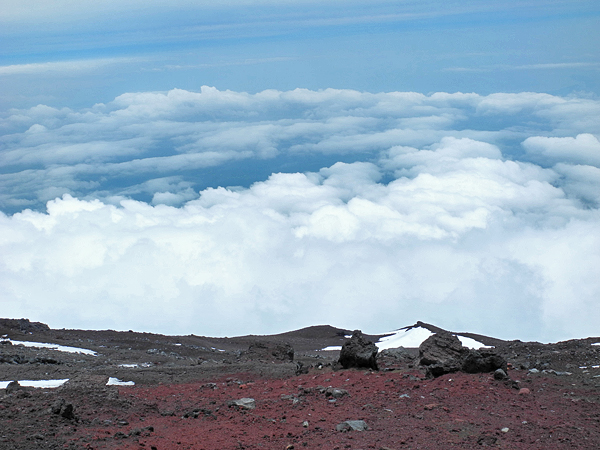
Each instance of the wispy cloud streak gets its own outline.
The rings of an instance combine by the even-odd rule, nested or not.
[[[20,64],[0,66],[0,76],[17,75],[25,75],[49,73],[65,73],[89,71],[95,70],[107,66],[118,64],[123,64],[138,63],[146,60],[145,58],[133,57],[122,57],[118,58],[104,58],[46,62],[38,63]]]

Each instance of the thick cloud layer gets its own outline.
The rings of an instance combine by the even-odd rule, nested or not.
[[[122,95],[108,104],[77,111],[40,106],[8,113],[1,121],[3,150],[0,154],[2,206],[9,215],[0,215],[0,286],[4,315],[48,321],[52,326],[129,329],[216,335],[278,332],[321,322],[379,333],[423,319],[456,330],[476,331],[506,338],[554,340],[598,334],[600,286],[600,101],[530,93],[481,96],[474,94],[365,93],[339,90],[242,93],[203,88],[199,93],[176,90]]]
[[[253,182],[265,178],[273,171],[299,171],[314,170],[337,161],[378,160],[381,154],[398,145],[427,150],[448,137],[467,138],[495,145],[508,157],[545,166],[562,163],[598,166],[599,143],[594,133],[599,134],[600,102],[588,99],[555,97],[545,94],[497,94],[486,96],[471,94],[363,93],[346,90],[311,91],[299,89],[287,92],[266,91],[253,95],[204,87],[200,93],[177,90],[121,95],[109,104],[98,104],[87,110],[56,109],[41,105],[25,110],[10,110],[0,121],[3,149],[0,155],[0,209],[13,213],[25,207],[42,210],[46,202],[66,193],[82,198],[98,198],[115,203],[121,196],[177,206],[197,196],[198,190],[225,184],[248,186]],[[261,172],[257,177],[248,172]]]

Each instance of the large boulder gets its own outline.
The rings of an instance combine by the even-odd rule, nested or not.
[[[486,350],[468,350],[465,354],[462,361],[461,370],[467,373],[481,373],[494,372],[500,368],[505,374],[507,371],[507,361],[501,356],[492,351]]]
[[[463,347],[459,339],[450,333],[436,333],[423,342],[419,348],[418,364],[425,367],[427,376],[432,377],[437,377],[449,373],[460,371],[468,373],[482,373],[493,372],[498,369],[507,370],[507,363],[505,359],[493,351],[488,349],[482,350],[474,350]]]
[[[343,368],[367,368],[375,370],[378,370],[377,362],[376,358],[378,350],[377,346],[372,342],[366,339],[360,330],[355,330],[353,333],[351,338],[344,343],[340,352],[339,361]]]
[[[465,349],[460,341],[456,336],[449,333],[435,333],[423,342],[419,348],[418,364],[426,368],[427,375],[436,377],[448,373],[459,371],[462,364],[462,359]]]

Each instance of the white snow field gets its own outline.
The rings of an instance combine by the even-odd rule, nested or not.
[[[87,349],[58,345],[59,344],[45,343],[34,342],[26,341],[15,341],[8,338],[2,338],[2,342],[10,342],[14,345],[21,345],[26,347],[45,348],[71,353],[79,353],[88,355],[93,356],[97,356],[97,352]]]

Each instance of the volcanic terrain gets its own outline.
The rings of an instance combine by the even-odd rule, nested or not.
[[[485,447],[507,449],[600,449],[600,337],[547,344],[503,340],[467,333],[454,333],[463,341],[488,346],[508,363],[507,378],[493,373],[466,373],[460,370],[430,379],[420,364],[418,346],[382,349],[377,355],[378,370],[359,368],[341,369],[338,350],[353,332],[328,326],[316,326],[277,335],[216,338],[197,336],[164,336],[150,333],[54,329],[29,320],[0,319],[0,388],[0,449],[198,449],[213,450],[254,449],[472,449]],[[390,336],[364,336],[382,347],[412,333],[445,333],[437,327],[419,322]]]

